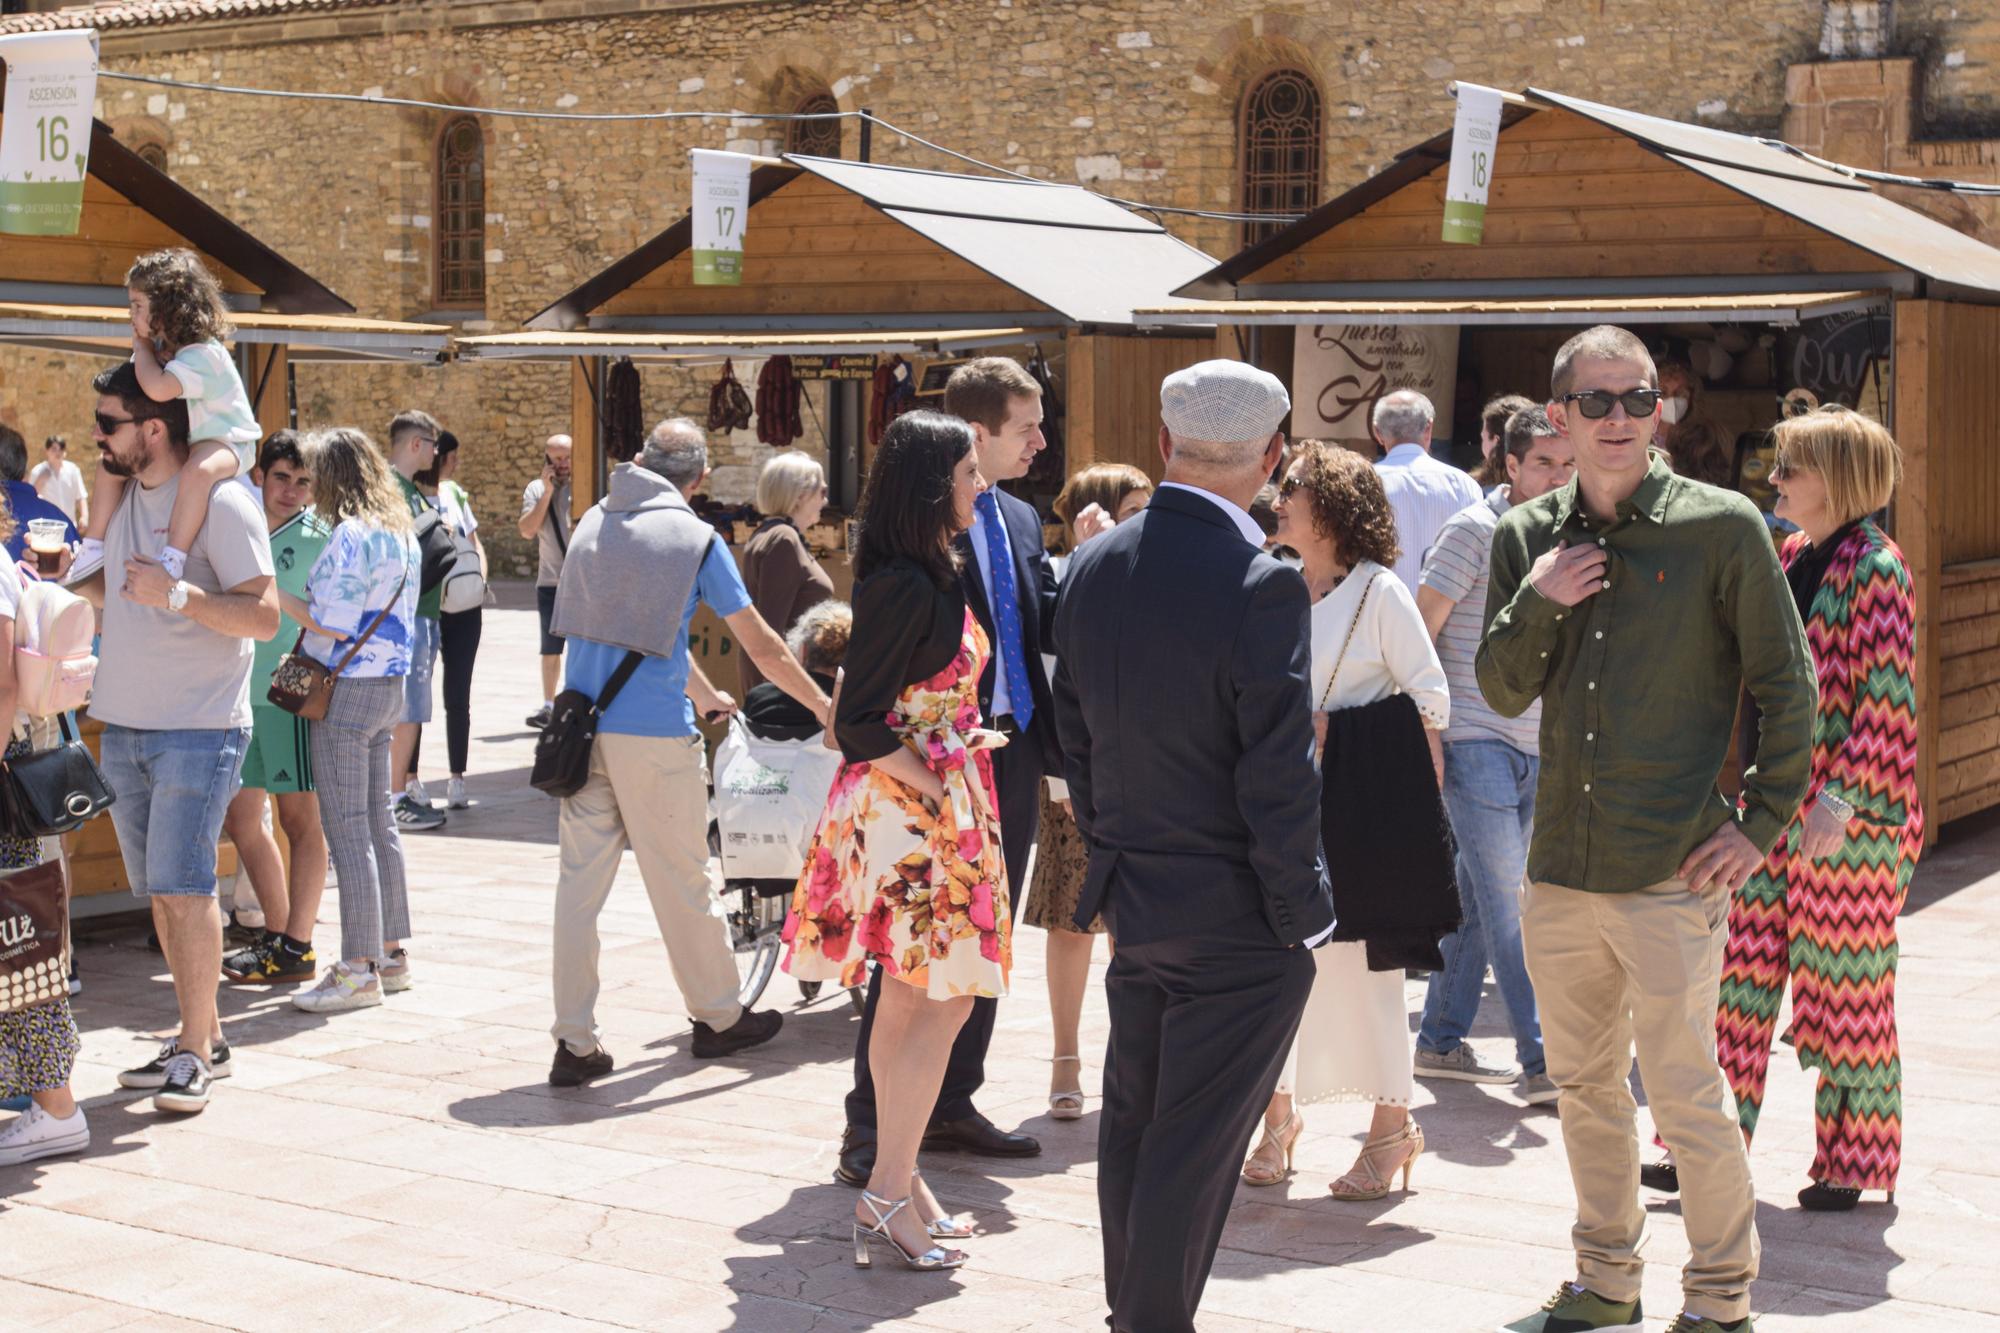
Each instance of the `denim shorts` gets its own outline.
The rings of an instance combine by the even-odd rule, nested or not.
[[[248,728],[185,730],[141,730],[107,724],[101,738],[101,769],[116,798],[110,811],[134,897],[215,895],[217,845],[226,808],[238,789],[240,772],[250,733]]]
[[[404,709],[402,723],[423,724],[431,722],[433,707],[433,677],[440,646],[440,620],[419,615],[415,621],[411,644],[409,670],[404,680]]]

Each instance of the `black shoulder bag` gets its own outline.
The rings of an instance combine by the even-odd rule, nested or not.
[[[0,827],[10,834],[25,837],[54,836],[71,832],[111,805],[116,797],[83,742],[77,736],[68,713],[60,715],[61,741],[52,748],[8,758],[0,772]]]
[[[550,721],[543,729],[536,745],[530,781],[533,788],[558,797],[571,797],[583,788],[588,778],[592,748],[602,715],[608,709],[646,655],[636,650],[629,650],[595,699],[579,690],[563,690],[552,703]]]

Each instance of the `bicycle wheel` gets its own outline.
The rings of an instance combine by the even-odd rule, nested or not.
[[[732,886],[739,896],[740,906],[730,913],[731,932],[739,978],[739,1002],[748,1008],[760,998],[774,975],[779,959],[786,904],[785,899],[762,896],[750,885]]]

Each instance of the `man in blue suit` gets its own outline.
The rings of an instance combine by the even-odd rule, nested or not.
[[[60,508],[42,498],[33,486],[26,481],[28,453],[24,437],[11,427],[0,423],[0,481],[4,481],[5,496],[15,521],[15,531],[5,544],[8,557],[17,562],[23,558],[28,524],[32,519],[54,519],[65,524],[65,542],[74,543],[79,539],[76,528]]]
[[[1334,910],[1319,852],[1320,777],[1313,767],[1308,677],[1309,596],[1300,576],[1260,550],[1264,536],[1246,511],[1280,459],[1288,397],[1274,376],[1237,361],[1208,361],[1168,376],[1161,390],[1165,479],[1147,509],[1073,555],[1054,619],[1054,702],[1074,817],[1089,854],[1076,920],[1081,927],[1100,911],[1118,944],[1105,984],[1111,1019],[1097,1170],[1111,1327],[1119,1333],[1191,1333],[1246,1146],[1296,1031],[1315,971],[1309,950],[1331,934]]]
[[[954,372],[946,386],[943,409],[972,426],[980,470],[991,486],[978,498],[972,530],[960,537],[961,579],[968,604],[992,643],[992,655],[979,684],[979,705],[987,725],[1010,737],[994,758],[1003,850],[1017,916],[1026,888],[1024,873],[1038,832],[1040,784],[1062,762],[1042,653],[1058,585],[1041,540],[1041,520],[1033,506],[1000,490],[997,483],[1021,478],[1045,443],[1041,387],[1016,361],[989,356],[969,361]],[[1004,1157],[1039,1155],[1040,1143],[1031,1136],[1002,1130],[974,1108],[973,1098],[983,1082],[998,1001],[979,998],[954,1044],[923,1148]],[[847,1124],[835,1177],[856,1188],[865,1185],[875,1157],[875,1105],[868,1053],[881,981],[878,971],[871,980],[857,1044],[855,1085],[846,1100]]]

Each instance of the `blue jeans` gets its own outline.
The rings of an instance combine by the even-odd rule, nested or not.
[[[404,707],[400,719],[402,723],[425,724],[431,722],[433,707],[433,673],[441,642],[441,625],[438,619],[419,616],[414,621],[408,672],[404,680]]]
[[[1498,739],[1445,743],[1445,800],[1457,846],[1456,874],[1463,911],[1462,927],[1442,941],[1443,968],[1430,976],[1417,1044],[1420,1050],[1447,1054],[1462,1044],[1477,1015],[1489,961],[1506,1008],[1523,1074],[1545,1073],[1545,1060],[1534,994],[1524,961],[1521,926],[1521,896],[1533,819],[1539,760]]]
[[[216,891],[217,844],[226,808],[237,791],[250,729],[144,730],[106,724],[101,737],[101,769],[116,798],[110,810],[133,896],[212,896]]]

